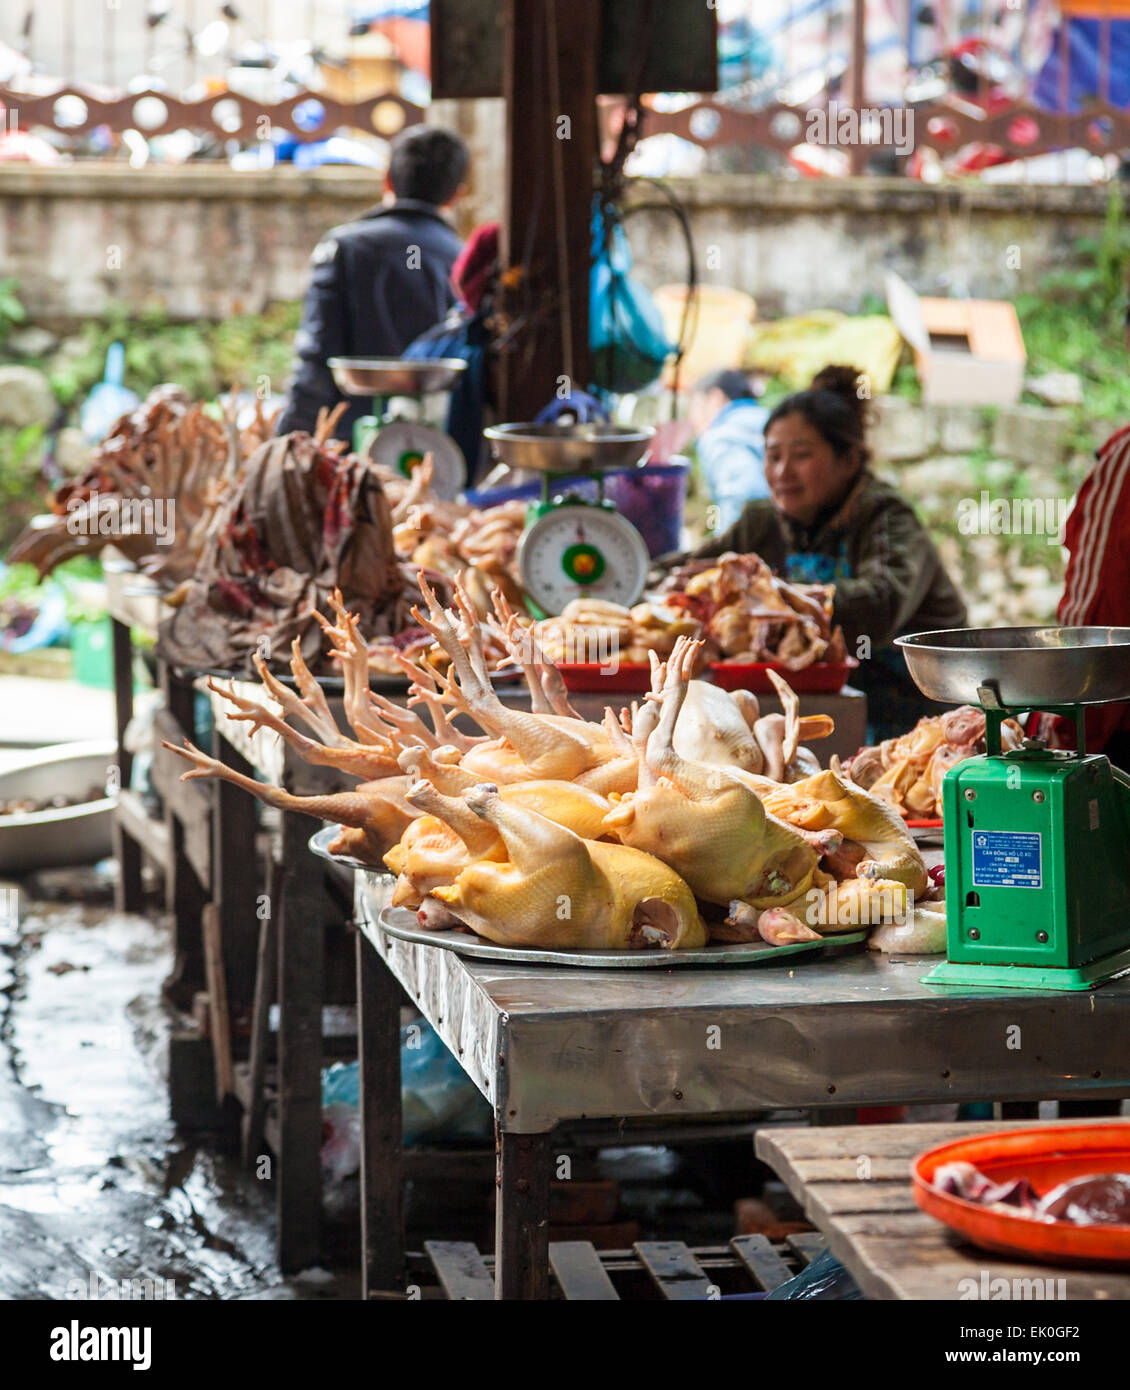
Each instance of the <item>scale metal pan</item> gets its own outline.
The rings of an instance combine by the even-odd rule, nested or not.
[[[979,687],[995,685],[1001,705],[1015,709],[1042,709],[1051,706],[1102,703],[1130,698],[1130,627],[1044,626],[938,631],[909,635],[898,640],[911,676],[925,695],[941,702],[980,705]]]
[[[327,361],[338,389],[344,394],[354,396],[412,396],[450,390],[466,367],[466,362],[459,359],[416,360],[412,359],[378,359],[347,357],[332,357]]]
[[[631,428],[601,423],[553,424],[511,423],[486,428],[483,432],[496,459],[512,468],[567,475],[610,469],[625,469],[637,466],[647,455],[654,432],[652,428]]]

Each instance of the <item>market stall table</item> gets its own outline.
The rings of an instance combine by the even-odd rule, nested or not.
[[[381,929],[367,901],[364,874],[357,877],[359,1025],[362,1081],[363,1213],[367,1289],[402,1288],[398,1022],[402,986],[494,1108],[498,1139],[497,1278],[500,1297],[543,1298],[547,1287],[547,1207],[554,1127],[563,1119],[660,1116],[672,1122],[751,1115],[765,1110],[967,1100],[1012,1101],[1130,1095],[1130,978],[1113,981],[1091,995],[940,989],[919,982],[930,960],[892,960],[858,949],[830,949],[818,956],[759,967],[595,970],[557,966],[503,965],[461,957],[449,949],[399,940]]]
[[[780,1176],[809,1219],[827,1238],[829,1251],[846,1266],[866,1296],[877,1299],[965,1299],[990,1297],[994,1280],[1006,1279],[1008,1290],[1032,1288],[1031,1280],[1071,1300],[1130,1299],[1130,1272],[1056,1266],[1011,1260],[970,1246],[916,1206],[911,1190],[910,1161],[927,1148],[978,1133],[1021,1127],[1004,1121],[979,1123],[847,1126],[806,1129],[764,1129],[756,1137],[756,1154]]]
[[[304,1267],[318,1259],[321,1241],[321,1071],[324,1059],[325,945],[322,930],[344,920],[326,891],[326,866],[311,856],[306,844],[319,823],[298,811],[281,811],[269,881],[262,884],[249,859],[257,815],[254,801],[238,788],[220,781],[210,797],[200,783],[176,781],[185,768],[175,755],[159,749],[163,781],[172,795],[190,795],[215,807],[207,849],[207,898],[214,906],[233,1014],[240,1003],[250,1008],[250,1046],[246,1062],[236,1059],[231,1080],[241,1105],[244,1162],[255,1164],[265,1137],[275,1152],[279,1257],[285,1269]],[[194,683],[210,702],[214,731],[213,753],[228,766],[299,795],[320,795],[353,788],[357,779],[334,769],[310,765],[269,729],[252,730],[202,675]],[[800,708],[832,713],[845,748],[853,751],[863,740],[867,700],[856,691],[845,690],[841,695],[805,697]],[[606,703],[625,704],[636,696],[612,693],[572,695],[581,716],[599,722]],[[274,711],[275,703],[260,682],[221,679],[217,683],[244,699]],[[274,1107],[267,1104],[270,1009],[278,1002]],[[320,680],[337,725],[348,732],[339,677]],[[506,705],[529,709],[531,699],[525,683],[498,684],[498,696]],[[407,688],[383,683],[387,697],[400,705],[408,699]],[[262,893],[270,903],[266,915],[257,908]],[[765,697],[764,709],[780,708],[775,698]]]

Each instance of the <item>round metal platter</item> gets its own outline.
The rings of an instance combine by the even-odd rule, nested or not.
[[[897,639],[912,678],[925,695],[942,702],[981,704],[980,688],[988,684],[994,685],[1001,704],[1006,708],[1039,710],[1051,706],[1107,702],[1130,698],[1130,628],[1047,626],[944,630],[917,634]]]
[[[609,469],[631,468],[640,464],[648,452],[655,431],[651,428],[639,429],[594,422],[579,424],[553,424],[509,423],[486,428],[483,432],[496,459],[514,468],[569,475]]]
[[[544,513],[522,536],[518,549],[518,564],[523,586],[534,602],[546,615],[558,614],[574,598],[593,598],[629,607],[637,601],[646,583],[650,560],[644,540],[634,526],[619,514],[599,506],[564,504]],[[590,566],[591,577],[579,578],[581,564]]]
[[[433,456],[432,490],[443,500],[455,500],[464,485],[465,463],[462,453],[450,436],[431,426],[404,420],[393,420],[379,428],[369,446],[369,456],[374,464],[382,465],[408,477],[428,452]]]
[[[385,908],[380,912],[378,922],[380,929],[401,940],[450,950],[461,956],[504,963],[522,963],[608,969],[668,968],[688,966],[726,966],[767,964],[787,956],[822,950],[829,946],[853,945],[866,940],[867,932],[839,933],[817,942],[804,942],[778,947],[762,942],[716,945],[684,950],[614,950],[544,949],[496,944],[470,933],[456,930],[428,931],[416,926],[416,913],[400,908]]]
[[[327,362],[339,390],[344,394],[354,396],[409,396],[449,390],[467,366],[462,359],[376,359],[345,357],[333,357]]]
[[[331,853],[329,849],[330,843],[341,833],[342,827],[338,825],[329,825],[314,833],[308,842],[309,849],[316,856],[338,866],[362,870],[377,875],[382,873],[373,866],[351,856]]]

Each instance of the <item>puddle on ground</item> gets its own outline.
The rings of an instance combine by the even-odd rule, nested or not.
[[[324,1284],[283,1279],[275,1262],[273,1192],[217,1148],[179,1136],[169,1120],[165,1079],[160,1071],[170,1021],[160,1004],[160,986],[171,964],[169,932],[163,920],[115,913],[109,906],[39,899],[18,884],[18,925],[8,915],[0,925],[0,1299],[75,1297],[79,1288],[105,1293],[110,1284],[148,1279],[166,1295],[184,1299],[357,1297],[352,1270]]]

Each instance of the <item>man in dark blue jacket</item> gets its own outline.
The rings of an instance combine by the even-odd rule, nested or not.
[[[420,125],[404,131],[393,141],[383,203],[352,222],[332,229],[313,250],[311,276],[296,342],[296,363],[287,403],[275,431],[313,430],[319,408],[347,400],[350,405],[334,431],[338,439],[351,440],[354,420],[372,411],[369,399],[344,397],[336,387],[326,361],[333,356],[396,358],[419,335],[443,319],[455,299],[448,278],[462,243],[442,213],[461,192],[470,162],[466,144],[454,133]]]

